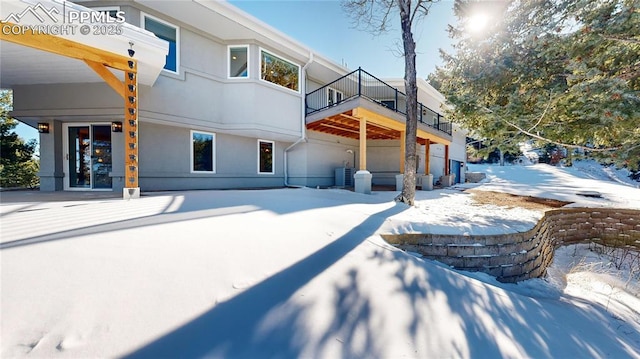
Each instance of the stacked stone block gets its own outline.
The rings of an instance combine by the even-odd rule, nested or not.
[[[640,251],[640,210],[601,208],[561,208],[546,212],[542,219],[529,231],[509,234],[489,235],[448,235],[415,233],[394,235],[382,235],[385,240],[405,250],[420,253],[426,258],[436,260],[461,270],[485,272],[504,282],[513,282],[545,276],[547,267],[552,263],[555,247],[583,242],[595,242],[606,246],[625,247]]]

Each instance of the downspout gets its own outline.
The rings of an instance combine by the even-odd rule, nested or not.
[[[288,177],[288,152],[299,144],[303,142],[307,142],[306,131],[306,70],[309,65],[313,62],[314,56],[313,52],[310,52],[309,61],[302,67],[301,72],[301,94],[302,98],[301,105],[301,137],[295,142],[284,150],[284,185],[287,187],[301,188],[305,186],[298,186],[289,184]]]

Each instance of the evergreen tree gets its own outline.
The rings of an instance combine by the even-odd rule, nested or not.
[[[473,130],[472,134],[475,138],[520,140],[534,139],[541,148],[547,142],[571,149],[578,148],[593,156],[631,168],[638,168],[640,153],[640,0],[518,0],[507,2],[480,2],[465,0],[456,0],[454,9],[459,22],[449,28],[450,36],[457,41],[454,54],[441,53],[445,63],[431,78],[452,105],[451,118]],[[478,34],[466,30],[473,16],[484,11],[494,14],[484,32]]]
[[[8,112],[10,111],[12,102],[12,92],[3,89],[0,94],[0,187],[27,187],[32,188],[37,186],[39,181],[37,175],[39,167],[38,162],[34,157],[36,146],[35,140],[26,142],[13,131],[18,124],[16,120],[10,117]]]

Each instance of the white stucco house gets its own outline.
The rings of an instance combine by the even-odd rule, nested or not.
[[[352,185],[354,172],[370,174],[370,184],[393,184],[403,168],[405,94],[402,79],[379,79],[363,69],[348,69],[227,3],[207,0],[177,1],[131,0],[98,1],[20,0],[2,1],[3,34],[0,43],[0,87],[14,90],[14,118],[40,130],[41,171],[41,191],[84,190],[122,191],[131,187],[141,191],[296,186]],[[464,181],[465,131],[453,126],[441,115],[444,98],[424,80],[419,80],[419,173],[434,174],[434,182],[451,172],[457,181]],[[73,23],[77,33],[16,34],[32,14],[24,11],[53,10],[56,25],[68,22],[70,13],[108,14],[109,20],[97,15],[83,23]],[[103,33],[79,35],[81,24]],[[48,36],[48,41],[40,41],[38,36]]]

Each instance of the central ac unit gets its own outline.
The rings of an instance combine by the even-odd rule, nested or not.
[[[350,168],[343,167],[335,169],[335,186],[340,187],[354,187],[354,180],[355,168]]]

